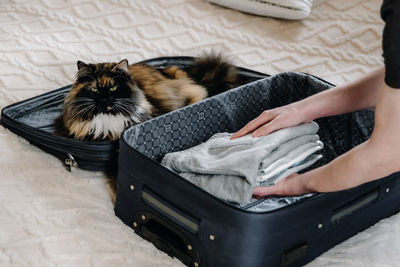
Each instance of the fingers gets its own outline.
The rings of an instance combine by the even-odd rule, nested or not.
[[[253,191],[253,195],[257,196],[258,197],[264,197],[270,195],[279,195],[279,191],[277,186],[275,185],[273,186],[259,186],[255,187]]]
[[[255,187],[253,191],[253,195],[260,198],[270,195],[287,196],[294,196],[306,194],[311,192],[305,187],[304,183],[304,179],[300,179],[302,175],[297,173],[293,173],[284,179],[279,181],[278,183],[272,186],[259,186]]]
[[[264,125],[253,132],[252,136],[255,137],[265,136],[266,135],[277,130],[284,128],[284,125],[283,125],[275,119]]]
[[[241,137],[255,130],[260,127],[260,126],[269,122],[273,119],[275,115],[274,115],[268,110],[269,111],[264,111],[263,113],[253,120],[248,123],[241,129],[232,136],[231,137],[230,139],[233,139]]]

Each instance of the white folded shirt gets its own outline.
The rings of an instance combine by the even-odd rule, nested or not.
[[[270,178],[293,166],[298,163],[302,162],[306,159],[311,155],[320,150],[323,149],[323,142],[319,141],[304,144],[296,147],[286,155],[280,158],[268,166],[264,166],[264,168],[260,170],[256,180],[257,182],[261,182],[265,181]]]
[[[262,182],[261,182],[257,185],[262,186],[270,186],[274,185],[281,180],[286,178],[292,174],[298,172],[307,168],[311,166],[317,161],[322,158],[322,155],[318,154],[313,154],[309,156],[303,161],[299,162],[298,162],[286,169],[285,169],[273,176],[268,178]]]

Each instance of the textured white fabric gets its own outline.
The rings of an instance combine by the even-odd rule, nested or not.
[[[304,19],[310,14],[312,6],[312,0],[208,0],[211,2],[219,5],[236,9],[245,12],[258,15],[265,16],[295,20],[300,19]]]
[[[42,0],[20,1],[0,1],[0,107],[70,84],[76,72],[76,61],[115,61],[126,58],[131,62],[158,56],[179,55],[196,55],[206,49],[222,50],[232,58],[236,64],[270,74],[286,71],[303,71],[312,73],[334,83],[352,80],[382,63],[381,36],[383,24],[379,16],[380,0],[334,0],[314,1],[312,12],[305,21],[285,21],[250,15],[197,0],[101,1],[58,1]],[[183,266],[178,260],[172,259],[138,236],[114,216],[113,207],[103,174],[78,170],[68,173],[58,159],[45,153],[0,126],[0,266],[119,266],[150,267]],[[400,259],[400,214],[378,223],[325,253],[308,265],[312,267],[329,266],[341,267],[398,266]]]

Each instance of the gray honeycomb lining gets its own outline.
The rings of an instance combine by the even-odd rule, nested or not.
[[[132,127],[124,132],[123,137],[128,145],[150,158],[159,162],[166,153],[183,150],[205,141],[215,133],[220,132],[235,132],[266,109],[277,107],[296,101],[331,87],[331,85],[313,76],[302,73],[282,73],[231,90],[198,103],[180,109]],[[324,157],[315,167],[326,163],[367,139],[372,131],[374,114],[373,110],[366,110],[348,114],[316,120],[320,126],[319,136],[325,145],[323,153]]]

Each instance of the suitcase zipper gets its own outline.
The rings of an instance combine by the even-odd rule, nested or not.
[[[68,158],[64,161],[66,169],[70,172],[72,167],[76,167],[77,169],[78,165],[78,164],[75,160],[73,156],[69,153],[67,153]]]

